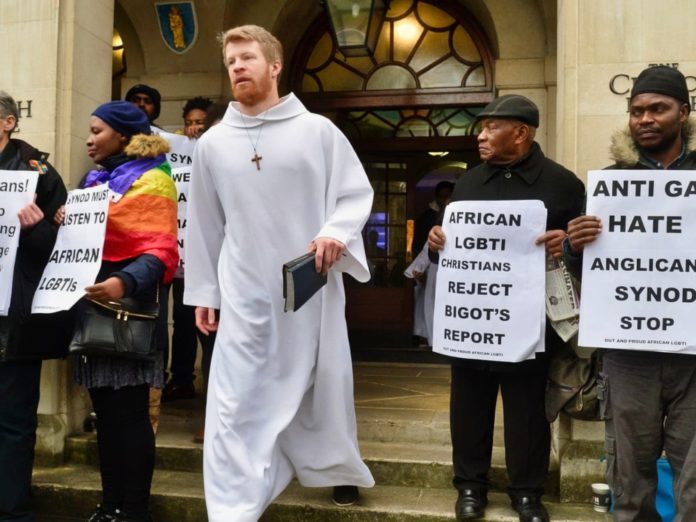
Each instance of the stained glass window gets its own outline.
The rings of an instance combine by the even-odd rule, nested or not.
[[[393,0],[390,5],[374,55],[370,57],[345,57],[335,46],[328,29],[320,36],[307,60],[302,77],[298,81],[300,90],[305,93],[344,92],[359,91],[376,93],[387,90],[422,90],[461,87],[490,87],[490,75],[486,75],[486,61],[482,56],[482,51],[468,30],[438,2],[425,0]]]

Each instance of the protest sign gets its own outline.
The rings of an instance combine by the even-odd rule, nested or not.
[[[0,170],[0,315],[7,315],[11,304],[12,287],[15,261],[19,243],[20,227],[18,212],[33,201],[38,179],[38,171],[14,171]]]
[[[197,140],[191,139],[184,135],[171,133],[159,130],[157,134],[168,141],[171,150],[166,154],[167,160],[172,168],[187,167],[191,167],[193,160],[193,153]]]
[[[596,241],[584,248],[579,335],[579,344],[583,346],[667,352],[696,353],[696,333],[693,315],[696,292],[694,277],[696,273],[696,214],[696,171],[615,171],[589,171],[587,189],[587,214],[598,216],[602,222],[602,229]]]
[[[545,272],[545,248],[534,241],[545,231],[546,210],[540,201],[459,201],[447,205],[442,227],[446,237],[445,248],[440,252],[435,307],[433,349],[438,353],[461,358],[515,362],[535,357],[533,353],[544,350],[545,316],[544,292]]]
[[[158,134],[169,142],[170,150],[167,154],[167,159],[172,168],[172,177],[177,187],[178,217],[178,237],[179,265],[176,272],[175,277],[182,278],[184,273],[185,259],[185,254],[184,239],[186,223],[186,209],[190,176],[193,160],[193,153],[198,140],[194,139],[189,139],[186,135],[175,134],[159,130]]]
[[[187,201],[190,183],[191,167],[181,167],[172,169],[172,178],[176,185],[177,190],[178,212],[177,216],[178,230],[178,236],[177,236],[179,256],[179,264],[177,272],[177,277],[182,277],[185,264],[185,247],[184,240],[186,228],[187,214]]]
[[[40,281],[32,303],[32,313],[50,313],[70,309],[84,294],[85,287],[93,284],[101,266],[109,202],[109,192],[108,183],[94,187],[70,191],[66,201],[64,222],[59,229],[55,245]]]

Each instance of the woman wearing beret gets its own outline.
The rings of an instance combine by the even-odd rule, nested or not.
[[[156,301],[159,284],[171,281],[178,262],[176,190],[164,153],[169,149],[165,139],[150,134],[149,120],[142,111],[129,102],[113,101],[99,106],[90,117],[90,133],[86,142],[88,155],[100,168],[88,172],[81,184],[84,188],[109,183],[110,199],[102,264],[95,284],[86,288],[86,298],[99,301],[114,301],[127,296],[149,304]],[[103,495],[102,503],[88,520],[92,522],[133,522],[150,521],[149,500],[155,453],[154,435],[148,415],[149,386],[163,387],[163,360],[161,352],[153,362],[107,357],[79,357],[74,362],[74,379],[88,388],[97,417],[97,434]]]

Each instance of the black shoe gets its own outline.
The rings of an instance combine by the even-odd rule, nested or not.
[[[359,491],[357,486],[352,486],[348,485],[346,486],[335,486],[333,489],[332,499],[334,504],[341,507],[351,506],[359,500]]]
[[[519,497],[513,498],[511,504],[513,508],[519,515],[520,522],[549,522],[549,517],[548,512],[539,497],[528,496]]]
[[[455,505],[455,514],[456,520],[468,520],[482,518],[485,512],[485,508],[487,504],[487,498],[486,493],[482,494],[478,491],[470,489],[459,490],[458,498]]]
[[[87,522],[112,522],[116,521],[116,517],[119,513],[118,510],[113,510],[104,508],[100,505],[98,505],[95,511],[87,520]]]
[[[164,388],[162,394],[162,402],[169,402],[179,400],[184,400],[196,398],[195,388],[193,383],[181,384],[175,384],[170,381]]]

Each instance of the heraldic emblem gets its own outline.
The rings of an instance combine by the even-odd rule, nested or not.
[[[193,45],[197,37],[198,29],[195,9],[192,1],[175,1],[173,2],[156,2],[155,7],[157,15],[160,33],[165,43],[170,50],[178,54],[181,54],[189,50]]]

